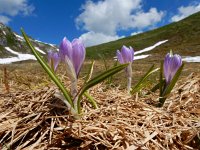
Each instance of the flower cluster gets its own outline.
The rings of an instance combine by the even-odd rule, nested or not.
[[[67,67],[68,73],[68,75],[71,81],[71,95],[73,96],[75,105],[76,105],[77,101],[77,100],[76,96],[78,91],[77,88],[77,82],[80,71],[82,66],[85,59],[85,48],[83,44],[79,39],[74,39],[71,43],[65,36],[62,41],[59,48],[59,52],[55,52],[49,51],[48,54],[48,62],[55,72],[60,61],[65,63]],[[171,82],[178,70],[182,65],[182,60],[180,56],[176,54],[174,56],[172,52],[171,52],[166,55],[164,60],[163,69],[165,80],[165,84],[162,84],[162,89],[160,97],[160,104],[163,105],[165,100],[165,95],[169,94],[171,89],[167,87],[169,87]],[[134,60],[134,49],[131,47],[122,46],[121,51],[117,50],[116,54],[118,60],[120,64],[128,64],[128,65],[125,69],[127,80],[127,90],[129,94],[131,92],[132,72],[132,64]],[[153,66],[147,73],[145,77],[142,78],[141,82],[139,82],[136,86],[133,91],[138,88],[139,89],[141,88],[143,84],[142,82],[152,73],[158,70],[158,69],[153,70]]]
[[[91,63],[90,69],[84,83],[80,89],[77,88],[78,78],[85,59],[86,51],[84,45],[80,39],[74,39],[71,43],[65,36],[60,44],[58,52],[49,51],[47,56],[48,60],[48,64],[44,60],[36,50],[35,50],[25,32],[22,29],[22,33],[26,42],[33,53],[43,68],[58,87],[60,90],[56,96],[62,100],[67,106],[69,110],[75,117],[81,113],[81,101],[83,94],[93,106],[94,108],[98,108],[98,107],[95,101],[88,92],[88,89],[97,84],[112,76],[122,70],[125,69],[127,80],[127,91],[132,94],[136,91],[137,92],[143,88],[146,80],[152,73],[156,72],[160,68],[153,69],[154,66],[152,66],[136,85],[135,87],[131,87],[132,75],[132,64],[134,60],[134,49],[131,47],[122,46],[121,51],[117,50],[116,54],[120,65],[115,66],[90,79],[92,73],[94,62]],[[166,98],[169,94],[177,81],[181,71],[182,71],[183,66],[181,57],[177,54],[173,55],[172,52],[166,55],[164,61],[163,70],[161,68],[160,82],[154,89],[160,89],[160,96],[159,101],[161,107],[164,103]],[[65,64],[68,76],[71,82],[71,92],[68,91],[55,73],[57,69],[60,62]],[[165,78],[163,81],[162,75],[164,71]]]

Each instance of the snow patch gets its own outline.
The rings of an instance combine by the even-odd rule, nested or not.
[[[6,35],[6,33],[7,32],[3,31],[3,34]]]
[[[134,56],[134,60],[137,60],[146,58],[150,56],[151,55],[137,55],[139,56]]]
[[[52,47],[56,48],[56,45],[54,44],[47,43],[37,40],[31,40],[33,41],[45,44],[50,45]],[[17,38],[19,41],[23,41],[24,42],[25,41],[23,37],[15,33],[14,33]],[[43,54],[47,54],[41,50],[37,47],[38,48],[34,47],[37,49],[39,49],[37,50]]]
[[[137,55],[139,56],[134,56],[134,60],[137,60],[146,58],[150,56],[151,55]],[[114,60],[117,60],[117,57],[115,55]]]
[[[17,37],[19,41],[25,41],[23,37],[19,35],[14,33],[16,37]]]
[[[13,50],[8,47],[5,47],[6,50],[15,55],[19,55],[21,54]]]
[[[164,41],[160,41],[155,44],[154,45],[143,49],[135,52],[134,55],[140,54],[145,52],[153,50],[154,48],[162,44],[167,42],[169,40],[162,40]]]
[[[181,59],[184,61],[189,62],[200,62],[200,56],[187,56]]]
[[[35,47],[35,49],[39,52],[43,54],[47,54],[38,47]]]
[[[54,44],[48,43],[37,40],[34,40],[34,41],[45,44],[50,45],[50,46],[55,48],[57,46]]]
[[[17,55],[17,57],[5,58],[0,58],[0,64],[9,64],[15,62],[23,61],[28,60],[36,60],[35,56],[30,54],[22,54],[14,51],[8,47],[5,47],[6,50],[15,55]]]

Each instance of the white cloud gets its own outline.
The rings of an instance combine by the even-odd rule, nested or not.
[[[152,8],[148,11],[150,12],[144,12],[140,11],[136,13],[136,14],[132,16],[133,20],[132,18],[132,23],[131,27],[139,28],[140,29],[155,25],[156,23],[160,22],[163,16],[164,16],[164,12],[160,11],[162,12],[158,12],[156,8]]]
[[[8,17],[1,15],[0,16],[0,22],[4,24],[8,24],[8,23],[10,20]]]
[[[102,35],[106,35],[108,41],[103,40],[108,43],[109,39],[113,39],[109,37],[116,37],[117,35],[117,31],[118,31],[137,28],[138,29],[142,29],[148,27],[154,26],[157,23],[162,19],[164,13],[161,10],[160,12],[155,8],[150,8],[150,10],[146,12],[145,13],[142,9],[142,0],[107,0],[95,2],[94,2],[90,0],[86,2],[86,3],[82,8],[83,12],[76,18],[76,23],[79,28],[82,28],[90,33],[91,31],[95,33],[94,36],[101,33]],[[95,44],[99,44],[101,43],[97,43]]]
[[[182,6],[178,8],[178,14],[173,16],[171,19],[172,22],[176,22],[185,18],[188,16],[197,12],[200,11],[200,3],[196,4],[195,4],[187,6],[186,7]]]
[[[112,36],[113,35],[107,35],[102,33],[98,33],[91,31],[83,34],[79,37],[83,42],[86,46],[91,46],[96,45],[102,43],[108,42],[109,41],[113,41],[123,37],[124,36],[120,37],[116,35]]]
[[[28,0],[0,0],[0,14],[3,14],[0,16],[4,16],[4,20],[6,16],[9,20],[9,17],[11,17],[21,14],[26,16],[31,14],[33,12],[34,8],[34,6],[28,4]],[[2,19],[0,19],[1,22],[6,22]],[[8,24],[8,21],[7,22]]]

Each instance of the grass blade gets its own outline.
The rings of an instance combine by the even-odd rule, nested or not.
[[[93,60],[90,66],[89,70],[85,79],[85,82],[83,83],[86,83],[91,79],[94,67],[94,65],[95,61]]]
[[[132,94],[133,94],[139,91],[147,85],[148,84],[145,84],[146,81],[149,76],[155,72],[159,70],[159,68],[153,69],[154,67],[154,65],[152,65],[145,75],[141,78],[137,84],[132,88],[131,93]]]

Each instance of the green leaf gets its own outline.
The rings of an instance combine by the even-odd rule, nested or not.
[[[153,69],[154,67],[154,65],[152,65],[145,75],[141,78],[137,84],[132,88],[131,93],[132,94],[133,94],[139,91],[147,85],[146,83],[145,83],[148,77],[155,72],[159,70],[159,68]]]
[[[95,61],[93,60],[90,66],[89,70],[85,79],[84,85],[86,83],[91,79],[93,71]]]
[[[159,101],[159,103],[160,101],[159,106],[162,107],[167,97],[171,92],[176,83],[177,82],[180,75],[183,69],[184,65],[183,63],[180,68],[179,68],[171,81],[165,88],[161,94]]]
[[[80,102],[81,98],[85,91],[92,87],[92,86],[96,85],[104,80],[109,77],[115,74],[124,69],[129,65],[127,64],[122,64],[120,65],[119,65],[110,69],[109,69],[98,75],[86,83],[83,87],[79,95],[78,102],[78,108],[80,108]],[[77,113],[80,113],[80,109],[79,112]]]
[[[31,50],[33,54],[34,54],[38,61],[46,72],[47,72],[51,79],[52,79],[62,92],[64,96],[68,102],[71,106],[72,107],[74,107],[74,105],[70,96],[69,92],[67,91],[62,83],[57,77],[49,66],[40,55],[35,49],[34,46],[33,47],[29,39],[25,33],[23,29],[21,29],[22,34],[28,46]]]

